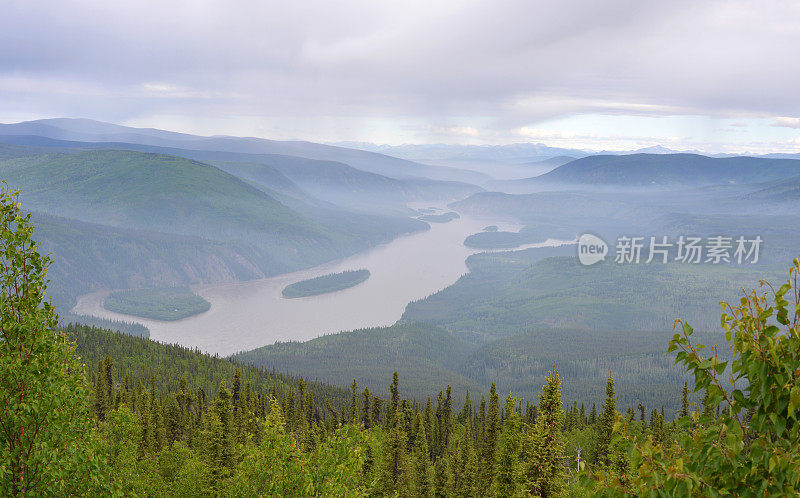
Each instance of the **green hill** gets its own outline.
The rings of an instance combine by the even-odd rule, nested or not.
[[[75,219],[120,227],[201,236],[218,240],[276,238],[282,236],[319,237],[322,231],[312,223],[269,196],[236,177],[206,164],[173,156],[125,151],[102,150],[81,152],[73,154],[50,154],[6,160],[0,163],[0,171],[11,187],[23,190],[22,201],[30,208]]]
[[[603,155],[591,156],[571,161],[543,175],[526,180],[531,183],[542,184],[552,183],[559,184],[602,184],[636,186],[704,185],[738,183],[754,183],[800,175],[800,161],[788,159],[777,159],[746,157],[712,158],[695,154],[630,154],[628,155]]]
[[[685,318],[699,330],[717,330],[719,326],[719,299],[738,299],[740,286],[750,287],[757,286],[759,277],[769,278],[779,274],[780,269],[769,266],[744,267],[704,264],[619,264],[609,261],[590,267],[581,266],[574,254],[575,246],[551,248],[545,253],[538,249],[496,254],[479,254],[470,257],[467,263],[471,271],[453,285],[423,300],[409,304],[402,319],[410,322],[421,321],[446,328],[460,337],[479,343],[537,328],[596,330],[630,330],[649,331],[670,330],[676,318]],[[560,250],[570,256],[541,259],[544,254],[551,254]]]
[[[178,393],[181,377],[185,378],[188,390],[193,393],[202,388],[207,394],[216,393],[222,379],[229,384],[237,368],[241,371],[243,384],[249,383],[254,392],[268,393],[274,385],[279,393],[295,389],[300,377],[260,368],[240,364],[232,360],[209,355],[181,346],[158,343],[151,340],[113,332],[93,327],[71,325],[63,330],[77,343],[75,352],[88,367],[88,371],[92,372],[99,361],[109,358],[113,363],[116,377],[120,382],[127,377],[130,388],[139,385],[150,386],[154,381],[157,393]],[[346,390],[316,382],[309,382],[309,386],[318,400],[328,399],[332,402],[344,402],[350,398]]]
[[[309,377],[341,386],[348,386],[354,378],[362,385],[368,385],[372,389],[385,388],[394,371],[398,371],[403,381],[405,391],[411,396],[420,399],[449,383],[461,397],[468,388],[474,393],[482,390],[486,386],[481,386],[454,371],[469,353],[464,344],[449,333],[439,328],[423,324],[403,324],[389,327],[365,329],[328,335],[305,342],[280,343],[233,355],[234,360],[268,369],[274,368],[279,371],[300,372]]]
[[[46,251],[56,254],[52,273],[54,301],[67,312],[77,295],[97,289],[182,285],[252,279],[282,273],[340,258],[392,239],[397,235],[426,229],[427,225],[416,220],[347,211],[276,194],[293,206],[289,207],[268,192],[212,166],[176,156],[127,151],[97,150],[63,154],[43,154],[0,160],[0,174],[12,189],[21,189],[23,207],[36,212],[36,234]]]
[[[561,330],[543,328],[531,330],[503,339],[492,342],[476,350],[464,363],[460,371],[480,384],[495,382],[500,392],[511,392],[533,402],[540,390],[540,380],[555,364],[563,378],[563,396],[565,400],[574,400],[580,403],[601,403],[607,376],[611,372],[617,381],[617,393],[620,406],[636,406],[639,401],[648,406],[666,405],[674,410],[675,404],[666,393],[675,393],[685,380],[683,373],[674,366],[674,358],[665,354],[665,345],[674,332],[668,329],[653,332],[608,330],[609,331]],[[702,337],[712,344],[720,338]]]

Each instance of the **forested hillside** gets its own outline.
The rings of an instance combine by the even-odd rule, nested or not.
[[[458,367],[466,358],[469,352],[468,345],[458,340],[445,330],[424,324],[398,324],[390,327],[366,329],[327,335],[305,342],[278,343],[232,356],[242,364],[251,364],[267,369],[274,368],[294,372],[302,372],[306,375],[341,386],[347,386],[354,378],[371,387],[378,394],[383,395],[385,379],[397,370],[404,380],[405,392],[411,397],[421,400],[445,382],[453,387],[459,400],[464,398],[467,389],[483,393],[487,386],[471,380],[458,372]]]
[[[718,185],[723,184],[755,183],[797,176],[800,171],[800,161],[789,159],[778,159],[747,157],[713,158],[696,154],[630,154],[626,155],[596,155],[575,160],[558,167],[550,172],[529,181],[541,184],[551,183],[632,186]]]
[[[108,150],[42,154],[40,149],[8,147],[8,158],[0,160],[0,171],[10,188],[22,188],[26,208],[36,211],[37,236],[46,250],[56,255],[52,273],[54,299],[66,313],[74,304],[75,295],[103,288],[113,289],[246,280],[284,272],[335,259],[392,239],[397,235],[427,229],[427,224],[396,213],[390,216],[378,209],[374,213],[354,212],[301,196],[285,203],[284,194],[274,194],[209,165],[175,156],[128,151]],[[291,193],[291,183],[285,186]]]
[[[58,330],[58,317],[46,299],[46,269],[51,261],[37,252],[30,217],[20,213],[18,199],[2,190],[0,198],[0,239],[4,259],[0,313],[0,425],[6,435],[0,446],[0,489],[7,495],[275,496],[394,496],[639,495],[744,494],[756,489],[775,496],[793,495],[800,486],[797,367],[800,363],[800,289],[796,286],[800,263],[796,258],[785,284],[743,296],[740,304],[724,307],[721,321],[731,357],[719,357],[716,344],[708,354],[687,322],[669,341],[669,350],[694,381],[679,393],[662,387],[662,406],[619,404],[615,376],[608,376],[603,403],[562,405],[562,378],[555,366],[547,374],[537,400],[523,402],[510,393],[503,402],[493,383],[486,397],[467,397],[457,405],[450,385],[421,399],[404,398],[398,373],[394,371],[387,398],[373,395],[382,388],[352,382],[350,396],[343,390],[173,346],[81,325]],[[447,362],[447,331],[436,345],[411,339],[398,345],[419,357],[434,355]],[[504,347],[517,352],[526,342],[515,339]],[[677,400],[678,411],[664,411],[663,402]],[[720,382],[729,374],[740,383],[729,388]],[[702,407],[691,402],[691,392],[702,396]],[[569,372],[580,366],[563,357]],[[598,354],[609,345],[589,344]],[[648,346],[631,342],[632,351]]]

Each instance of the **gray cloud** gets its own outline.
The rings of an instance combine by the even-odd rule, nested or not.
[[[266,132],[280,132],[274,124],[284,122],[292,129],[345,126],[357,132],[379,120],[393,120],[423,129],[469,129],[477,121],[492,129],[509,129],[557,117],[590,112],[632,114],[749,117],[800,115],[800,65],[795,63],[800,42],[800,4],[782,1],[749,2],[727,1],[697,2],[582,1],[538,2],[517,1],[387,2],[268,2],[256,1],[160,2],[32,1],[10,0],[0,17],[0,106],[10,114],[77,115],[120,121],[162,116],[272,123]]]

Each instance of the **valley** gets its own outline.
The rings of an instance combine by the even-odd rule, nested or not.
[[[428,231],[402,237],[351,257],[296,272],[243,282],[192,286],[192,290],[211,303],[210,310],[199,315],[168,323],[143,319],[111,312],[103,308],[102,303],[108,291],[99,291],[80,296],[71,313],[141,323],[150,329],[152,339],[194,347],[213,353],[228,354],[282,341],[303,341],[326,334],[361,328],[393,325],[400,318],[409,302],[422,299],[452,284],[468,271],[465,260],[476,251],[463,245],[464,239],[491,223],[501,226],[506,230],[519,229],[517,224],[479,217],[462,217],[447,223],[433,223]],[[284,299],[281,291],[288,285],[298,281],[359,268],[370,270],[370,278],[358,286],[331,293],[299,299]],[[544,246],[562,243],[552,240],[539,245]]]
[[[621,401],[656,403],[662,391],[681,382],[660,352],[676,318],[686,318],[711,340],[718,331],[719,298],[734,299],[740,286],[756,285],[759,278],[775,278],[800,247],[800,214],[794,201],[800,161],[789,158],[708,157],[696,154],[598,154],[543,146],[358,148],[228,137],[199,137],[78,120],[52,120],[1,127],[0,170],[31,210],[42,247],[53,254],[50,293],[64,321],[95,324],[207,352],[344,386],[356,377],[373,386],[396,370],[404,376],[411,396],[425,396],[439,379],[447,379],[459,400],[468,391],[484,393],[488,382],[532,400],[539,379],[556,359],[572,374],[564,386],[564,398],[599,401],[603,369],[618,373]],[[622,265],[609,261],[587,268],[575,260],[577,236],[588,231],[611,243],[623,235],[733,235],[760,236],[764,243],[757,265]],[[322,293],[305,289],[289,300],[282,291],[318,278],[364,269],[370,278],[336,283]],[[164,288],[191,290],[191,294],[158,297]],[[601,343],[608,347],[588,364],[586,356]],[[102,304],[115,296],[132,298],[107,308]]]

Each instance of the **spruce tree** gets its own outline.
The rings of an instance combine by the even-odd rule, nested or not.
[[[448,498],[451,494],[451,477],[452,475],[450,462],[450,458],[440,458],[435,461],[434,468],[434,496],[437,498]]]
[[[526,435],[525,444],[526,465],[525,470],[525,487],[527,492],[535,496],[549,497],[560,496],[563,490],[565,477],[562,459],[564,447],[561,435],[561,428],[564,418],[563,411],[561,407],[561,380],[556,369],[550,371],[539,397],[539,410],[538,417],[534,426]]]
[[[394,417],[395,422],[393,426],[389,428],[384,451],[384,463],[381,475],[381,488],[384,494],[392,494],[403,489],[407,475],[407,437],[405,424],[403,418],[403,412],[397,412]]]
[[[486,426],[481,449],[481,465],[479,475],[479,495],[484,496],[488,495],[495,475],[495,462],[498,436],[500,431],[499,410],[499,400],[494,383],[492,383],[490,390],[489,408],[485,426]]]
[[[682,391],[681,398],[681,406],[680,417],[687,417],[689,414],[689,401],[688,399],[689,395],[688,382],[685,381]]]
[[[390,386],[390,397],[389,404],[387,408],[387,414],[386,421],[387,427],[392,427],[396,425],[396,417],[400,399],[399,392],[399,381],[398,372],[395,371],[393,375],[393,380]]]
[[[105,384],[106,379],[103,367],[103,363],[102,361],[98,363],[96,374],[94,376],[94,407],[95,417],[100,421],[105,420],[105,414],[108,403],[108,391]]]
[[[358,421],[359,408],[358,407],[358,396],[357,392],[358,386],[356,380],[354,379],[351,386],[351,396],[350,407],[349,422],[354,423]]]
[[[455,469],[453,473],[454,479],[453,494],[459,498],[467,498],[475,496],[477,480],[477,457],[473,443],[473,437],[471,427],[471,421],[468,417],[465,422],[464,430],[461,438],[458,444],[458,455]]]
[[[610,445],[616,414],[616,400],[613,376],[609,375],[607,382],[606,391],[606,396],[596,428],[596,442],[594,456],[594,461],[606,466],[610,464]]]
[[[411,457],[410,479],[409,492],[410,496],[426,497],[433,496],[434,487],[433,482],[433,475],[428,454],[428,449],[427,438],[424,421],[422,420],[421,415],[417,414],[417,419],[415,424],[418,428],[415,439]]]
[[[372,422],[370,408],[370,390],[366,386],[362,394],[363,398],[362,411],[362,422],[365,429],[369,429],[372,425]]]
[[[506,417],[504,422],[498,445],[495,477],[494,482],[494,494],[498,497],[509,497],[517,495],[520,485],[520,477],[519,458],[522,440],[520,428],[521,424],[520,415],[514,410],[517,399],[510,395],[506,398],[505,409]]]
[[[437,411],[439,415],[439,455],[443,455],[447,454],[450,442],[450,436],[452,429],[453,418],[452,413],[452,396],[451,387],[449,384],[446,389],[446,395],[442,404],[440,411]]]
[[[458,415],[457,420],[460,423],[465,423],[468,419],[472,417],[472,405],[469,390],[466,391],[465,401],[464,405]]]
[[[224,380],[222,380],[212,410],[206,415],[206,427],[203,440],[205,445],[205,453],[212,470],[212,474],[217,478],[222,478],[228,476],[233,468],[235,460],[234,451],[235,451],[232,422],[231,394],[227,388]]]

